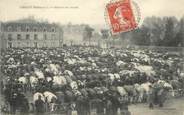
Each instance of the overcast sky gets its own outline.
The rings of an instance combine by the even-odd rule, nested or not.
[[[15,20],[23,17],[34,16],[39,19],[47,19],[51,22],[58,22],[62,24],[66,24],[66,23],[70,22],[74,24],[88,23],[89,24],[98,24],[102,25],[105,24],[104,14],[105,6],[110,0],[0,0],[0,20],[3,21]],[[179,19],[184,13],[184,0],[134,0],[139,6],[141,10],[142,20],[146,17],[148,16],[152,16],[153,15],[162,17],[165,16],[175,16]],[[61,8],[39,8],[41,9],[35,8],[19,8],[23,6],[25,7],[32,6],[51,7],[56,6]],[[65,7],[73,7],[71,8],[63,8]]]

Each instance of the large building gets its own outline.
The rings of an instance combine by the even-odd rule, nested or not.
[[[61,47],[63,43],[63,32],[62,28],[58,25],[56,24],[52,24],[45,22],[40,22],[36,21],[33,19],[24,19],[22,20],[9,22],[5,22],[1,24],[2,35],[1,42],[4,46],[1,47],[7,48],[11,48],[16,47],[14,48],[31,47],[39,48],[46,47]]]

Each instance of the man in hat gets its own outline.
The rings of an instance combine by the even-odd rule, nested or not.
[[[9,105],[10,103],[10,113],[12,114],[16,114],[17,104],[17,93],[13,93],[11,97],[10,98]]]
[[[96,100],[96,105],[97,115],[104,115],[104,103],[102,99],[98,96]]]
[[[45,104],[43,100],[42,101],[40,94],[38,97],[38,100],[35,101],[36,114],[39,115],[44,114],[45,111],[43,110],[45,110],[44,107]]]
[[[112,115],[113,113],[112,107],[112,103],[110,99],[107,99],[106,102],[106,115]]]
[[[149,108],[152,109],[153,109],[154,105],[153,106],[154,102],[154,98],[155,98],[154,94],[154,90],[152,86],[153,85],[149,85],[150,90],[148,92],[148,98]]]
[[[119,104],[118,96],[117,92],[113,92],[113,94],[111,98],[112,104],[112,110],[114,115],[117,115],[118,108],[120,107],[120,102]]]
[[[83,96],[79,96],[77,99],[76,104],[76,108],[79,115],[84,115],[84,113],[82,113],[86,110],[84,110],[83,101]]]
[[[22,100],[21,104],[23,104],[19,106],[21,106],[20,110],[21,108],[21,115],[24,115],[28,113],[29,111],[29,104],[28,100],[25,96],[23,97],[22,98],[21,102]]]

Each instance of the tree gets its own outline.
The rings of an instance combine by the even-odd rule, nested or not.
[[[174,44],[176,45],[174,46],[184,46],[184,16],[180,21],[179,23],[180,27],[178,33],[176,35]]]
[[[174,46],[183,45],[184,33],[184,17],[178,23],[178,20],[174,17],[166,17],[162,18],[153,16],[152,17],[148,17],[144,19],[142,26],[141,26],[137,29],[130,32],[125,33],[121,34],[121,38],[124,39],[128,39],[131,41],[128,43],[132,43],[136,45],[144,45],[163,46]]]
[[[174,22],[172,18],[171,17],[167,17],[169,18],[166,18],[165,32],[165,35],[163,41],[163,42],[165,46],[174,46],[173,42],[174,38]]]
[[[150,41],[150,45],[154,45],[158,46],[162,45],[162,41],[164,37],[165,27],[165,20],[163,20],[163,19],[159,17],[156,17],[152,16],[154,17],[149,17],[144,20],[143,24],[144,25],[140,28],[145,27],[148,29],[149,36],[150,35],[149,37]]]
[[[94,29],[92,28],[88,25],[86,25],[84,29],[83,38],[83,40],[87,40],[89,42],[89,46],[91,44],[91,40]]]
[[[133,35],[132,42],[137,45],[150,45],[150,37],[149,28],[148,28],[144,26],[136,30],[132,33]]]
[[[109,36],[109,30],[107,29],[101,29],[102,38],[105,39],[107,39]]]

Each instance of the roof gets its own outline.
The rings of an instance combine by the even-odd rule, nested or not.
[[[27,31],[27,29],[30,31],[34,31],[36,28],[36,31],[43,31],[52,32],[52,29],[60,29],[62,28],[58,25],[54,23],[50,23],[42,21],[38,21],[34,19],[26,18],[28,19],[23,19],[12,21],[7,22],[3,22],[2,25],[4,31],[9,31],[9,28],[11,29],[10,31],[16,31],[18,30],[23,31]]]

